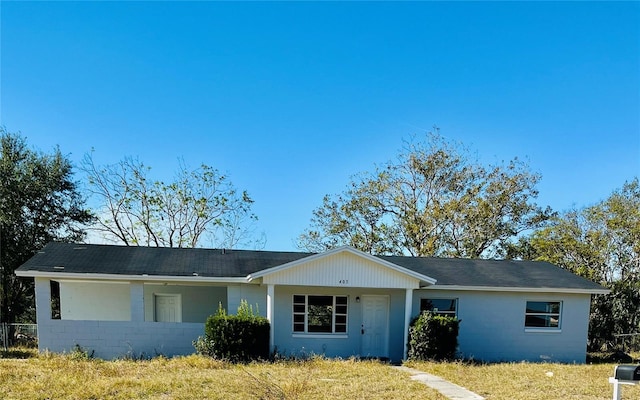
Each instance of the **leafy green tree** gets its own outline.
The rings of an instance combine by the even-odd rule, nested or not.
[[[460,145],[446,141],[437,132],[428,134],[425,141],[410,140],[395,160],[376,168],[374,172],[354,176],[346,191],[336,196],[325,196],[322,206],[314,211],[310,228],[299,237],[298,246],[309,251],[321,251],[341,245],[350,245],[363,251],[378,254],[408,254],[416,256],[446,256],[475,258],[501,255],[505,246],[522,232],[542,226],[552,215],[551,210],[538,207],[533,201],[539,195],[535,188],[541,176],[530,172],[526,164],[516,159],[502,165],[484,166],[469,156],[469,152]]]
[[[615,341],[614,334],[633,333],[640,332],[640,184],[637,177],[620,189],[613,192],[609,198],[592,206],[566,212],[556,218],[546,227],[512,245],[507,252],[507,257],[549,261],[593,281],[600,283],[611,290],[611,295],[597,295],[592,303],[590,326],[590,348],[594,350]]]
[[[254,221],[258,218],[250,211],[253,201],[246,191],[238,192],[226,175],[205,164],[196,169],[189,169],[182,161],[173,181],[169,183],[153,180],[148,176],[151,168],[136,159],[128,157],[113,165],[96,166],[90,153],[83,159],[82,168],[87,175],[90,193],[100,204],[97,214],[97,224],[90,228],[109,238],[129,246],[141,245],[163,247],[197,247],[206,238],[225,248],[235,248],[238,244],[248,245],[252,239]],[[259,239],[254,242],[254,246],[260,246]]]
[[[70,161],[56,148],[50,155],[27,148],[26,140],[18,133],[8,133],[4,127],[0,130],[0,322],[12,322],[24,320],[33,320],[33,281],[17,278],[14,274],[15,269],[31,257],[49,241],[81,241],[86,233],[82,227],[92,219],[90,212],[84,208],[84,201],[73,178],[73,170]]]

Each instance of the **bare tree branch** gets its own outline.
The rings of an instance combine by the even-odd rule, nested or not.
[[[239,237],[224,237],[231,232],[225,227],[235,225],[243,218],[256,218],[251,212],[252,200],[245,191],[240,196],[233,185],[224,174],[204,164],[191,171],[181,159],[174,179],[169,183],[154,181],[148,177],[150,169],[136,159],[126,158],[118,163],[97,168],[91,154],[85,156],[82,166],[83,171],[87,174],[92,195],[100,201],[102,206],[98,213],[99,220],[95,230],[102,232],[126,245],[143,245],[162,247],[196,247],[200,245],[203,234],[207,233],[211,239],[222,244],[240,245]]]

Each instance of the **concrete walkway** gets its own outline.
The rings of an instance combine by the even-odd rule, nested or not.
[[[457,400],[484,400],[484,398],[460,386],[447,381],[437,376],[426,373],[418,370],[403,366],[396,366],[392,367],[401,371],[411,373],[411,379],[418,381],[436,390],[450,399]]]

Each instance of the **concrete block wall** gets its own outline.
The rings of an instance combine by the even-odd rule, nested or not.
[[[414,315],[418,315],[420,298],[450,298],[458,300],[457,317],[461,320],[459,335],[459,352],[462,357],[486,361],[516,361],[585,363],[586,354],[590,300],[590,294],[542,293],[493,292],[450,291],[422,289],[415,291],[413,305]],[[558,301],[562,303],[561,324],[560,329],[525,329],[525,313],[527,301]]]
[[[187,355],[196,352],[192,342],[204,334],[204,323],[171,323],[144,321],[143,285],[139,283],[131,283],[131,321],[65,320],[51,320],[51,302],[50,279],[36,278],[35,283],[39,347],[39,351],[72,352],[77,345],[90,352],[94,352],[95,357],[107,359],[126,357],[143,357]]]
[[[120,321],[91,321],[51,320],[50,322],[39,326],[39,351],[72,352],[77,345],[99,358],[108,359],[127,357],[151,357],[162,355],[169,357],[179,355],[187,355],[195,352],[192,342],[204,334],[204,324],[198,323],[172,323],[150,322]]]

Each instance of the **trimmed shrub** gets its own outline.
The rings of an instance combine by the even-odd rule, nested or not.
[[[205,324],[205,337],[194,342],[197,351],[202,354],[206,354],[214,358],[234,362],[245,362],[258,359],[269,359],[269,339],[270,325],[267,319],[255,314],[251,306],[243,299],[236,315],[228,315],[220,305],[218,312],[208,318]]]
[[[458,344],[459,320],[454,317],[438,315],[429,311],[424,311],[411,322],[409,331],[408,358],[418,360],[449,360],[454,359]]]

